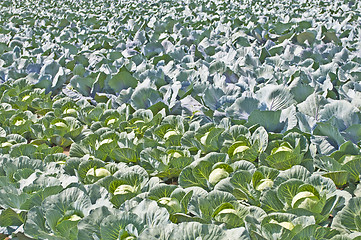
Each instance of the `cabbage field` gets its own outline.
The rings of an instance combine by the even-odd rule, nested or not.
[[[325,239],[340,240],[361,239],[361,0],[156,0],[1,0],[0,8],[0,239],[78,240],[288,240]]]

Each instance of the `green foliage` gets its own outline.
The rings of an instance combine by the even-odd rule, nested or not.
[[[361,156],[361,113],[360,2],[344,0],[326,1],[241,1],[158,1],[75,1],[16,0],[0,2],[0,226],[0,238],[65,240],[80,239],[141,239],[227,240],[232,239],[360,239],[361,231]]]

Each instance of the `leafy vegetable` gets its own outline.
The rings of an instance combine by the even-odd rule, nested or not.
[[[360,111],[361,107],[360,2],[349,0],[319,1],[242,1],[159,1],[46,1],[42,0],[14,1],[0,1],[0,220],[0,239],[103,239],[108,240],[127,239],[221,239],[358,239],[361,235],[360,212],[361,138]]]

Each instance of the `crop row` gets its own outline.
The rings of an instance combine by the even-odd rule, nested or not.
[[[72,1],[15,0],[1,2],[0,33],[0,238],[61,240],[68,239],[127,239],[211,239],[361,239],[361,154],[361,113],[360,2],[343,0],[327,1],[146,1]]]

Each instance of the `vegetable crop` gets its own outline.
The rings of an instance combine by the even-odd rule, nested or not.
[[[2,0],[0,7],[0,239],[99,240],[155,239],[166,240],[303,239],[361,239],[361,122],[361,2],[352,0],[289,1],[285,0],[203,1],[174,0],[124,1],[107,0],[89,1]]]

